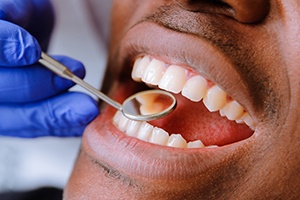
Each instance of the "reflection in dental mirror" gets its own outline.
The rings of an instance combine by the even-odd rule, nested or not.
[[[122,106],[122,111],[124,115],[128,118],[135,120],[142,121],[148,121],[160,118],[165,116],[172,112],[176,107],[177,103],[175,97],[171,94],[165,91],[159,90],[148,90],[150,91],[145,91],[137,93],[131,96],[125,100]]]

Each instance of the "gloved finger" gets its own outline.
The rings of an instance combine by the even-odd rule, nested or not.
[[[0,104],[0,134],[8,136],[30,137],[49,136],[77,136],[78,132],[74,134],[74,129],[78,128],[80,131],[84,127],[99,114],[97,104],[94,99],[87,95],[82,93],[73,92],[69,92],[59,96],[36,103],[26,104]]]
[[[41,49],[36,39],[32,36],[24,29],[16,25],[9,22],[0,20],[0,59],[0,66],[4,67],[8,67],[21,66],[30,65],[38,61],[41,55]]]
[[[27,27],[24,28],[29,31],[38,41],[41,47],[44,51],[46,51],[49,43],[51,34],[55,23],[54,10],[51,4],[50,0],[42,0],[44,1],[38,0],[32,0],[34,6],[34,10],[33,15],[31,21]]]
[[[22,27],[31,33],[37,39],[44,50],[48,43],[50,36],[52,30],[54,25],[54,13],[53,8],[49,0],[13,0],[15,1],[7,0],[0,0],[0,19],[4,20],[9,21]]]
[[[4,0],[0,1],[0,19],[12,22],[13,23],[17,24],[24,27],[28,25],[30,23],[31,17],[34,11],[34,5],[32,0],[13,0],[15,1],[7,0]]]
[[[0,102],[12,103],[21,102],[29,102],[41,100],[58,94],[64,92],[69,88],[75,84],[71,81],[58,76],[46,68],[38,64],[34,64],[34,65],[26,67],[14,68],[0,68]],[[83,64],[80,62],[70,58],[62,56],[52,56],[57,60],[69,67],[72,72],[81,78],[85,77],[85,70]]]

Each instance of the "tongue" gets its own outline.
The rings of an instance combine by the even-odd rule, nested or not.
[[[243,124],[238,124],[234,121],[230,121],[226,118],[220,116],[218,112],[210,113],[205,107],[202,102],[194,103],[180,95],[176,95],[177,103],[177,108],[172,114],[162,119],[149,122],[153,125],[162,128],[167,131],[170,135],[174,133],[176,134],[180,133],[187,141],[187,142],[191,141],[200,140],[207,146],[212,145],[218,145],[220,146],[240,141],[249,137],[253,134],[253,131],[247,126]]]

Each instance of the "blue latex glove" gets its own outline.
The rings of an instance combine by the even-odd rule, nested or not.
[[[55,75],[47,69],[36,63],[40,57],[41,53],[41,46],[47,47],[50,30],[43,32],[43,28],[47,27],[47,21],[51,28],[53,22],[52,17],[52,9],[48,1],[44,0],[2,0],[0,3],[0,92],[0,135],[26,137],[49,136],[47,135],[62,136],[77,136],[81,135],[84,128],[99,113],[96,102],[90,96],[80,93],[66,91],[75,84]],[[85,72],[83,65],[78,61],[62,56],[56,56],[55,58],[67,66],[77,75],[83,79]],[[40,18],[45,16],[45,21]]]

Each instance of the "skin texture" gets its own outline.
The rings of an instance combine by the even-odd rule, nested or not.
[[[232,0],[223,1],[167,0],[122,0],[113,2],[110,53],[107,75],[106,88],[114,99],[121,101],[136,90],[135,83],[130,81],[130,71],[136,57],[143,55],[150,55],[166,62],[185,66],[202,75],[218,85],[245,108],[255,121],[257,125],[255,132],[249,138],[214,149],[200,149],[192,150],[171,148],[150,144],[126,136],[115,128],[110,121],[115,111],[106,106],[100,116],[88,126],[84,134],[82,148],[64,194],[64,199],[300,199],[300,161],[299,157],[300,143],[299,103],[300,99],[300,65],[300,2],[296,0],[284,1],[255,0],[255,4],[249,0],[238,1]],[[187,115],[184,119],[187,131],[197,126],[198,122]],[[185,109],[186,113],[193,114],[193,109]],[[168,123],[173,124],[171,119]]]

